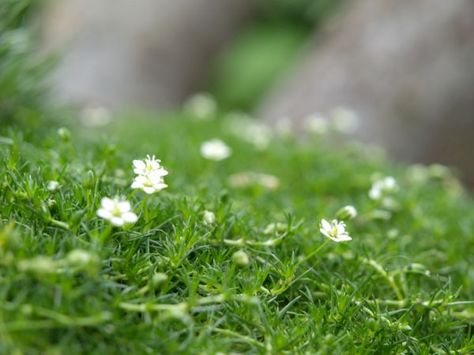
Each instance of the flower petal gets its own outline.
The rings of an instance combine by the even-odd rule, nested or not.
[[[118,206],[119,210],[123,213],[129,212],[131,210],[131,206],[129,202],[127,201],[120,201],[118,204]]]
[[[143,190],[145,193],[150,194],[154,193],[155,192],[155,188],[153,187],[144,187]]]
[[[134,223],[136,222],[138,218],[136,214],[132,212],[127,212],[122,215],[122,219],[127,223]]]
[[[140,182],[135,180],[132,184],[131,187],[131,188],[135,189],[139,189],[143,187],[143,184]]]
[[[141,170],[145,169],[146,165],[142,160],[133,160],[133,165],[136,169],[140,169]]]
[[[113,225],[118,226],[123,226],[125,222],[122,217],[115,217],[115,216],[111,218],[110,221]]]
[[[340,234],[342,235],[338,235],[338,237],[334,239],[332,239],[336,242],[340,242],[349,241],[353,239],[347,234]]]
[[[110,211],[102,208],[100,208],[97,212],[97,216],[104,219],[110,219],[112,215]]]
[[[321,226],[324,230],[329,231],[331,229],[331,225],[330,224],[327,220],[323,219],[321,219]]]
[[[105,197],[101,199],[101,207],[104,209],[108,210],[112,210],[114,207],[115,201],[109,198]]]

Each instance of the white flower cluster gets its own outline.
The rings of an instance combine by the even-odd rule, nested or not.
[[[133,170],[135,174],[137,174],[131,186],[134,189],[140,189],[149,194],[160,191],[168,186],[164,182],[164,177],[169,173],[160,164],[161,161],[152,156],[148,155],[144,160],[133,160]],[[101,206],[97,212],[97,215],[102,218],[109,221],[113,226],[121,227],[127,224],[135,223],[138,219],[137,215],[131,210],[131,205],[128,201],[118,198],[112,198],[104,197],[101,201]]]
[[[277,177],[272,175],[249,171],[250,172],[241,172],[233,174],[228,177],[228,184],[232,187],[239,188],[243,188],[253,186],[260,186],[269,190],[273,190],[277,189],[280,185],[280,181]]]
[[[134,189],[140,189],[149,194],[160,191],[167,187],[167,184],[164,183],[164,178],[169,172],[160,165],[161,161],[152,156],[147,155],[146,160],[134,160],[133,163],[134,171],[137,175],[134,180],[131,186]]]
[[[336,132],[348,134],[352,133],[359,127],[359,119],[357,114],[352,110],[342,107],[337,107],[329,112],[327,116],[319,113],[314,113],[309,115],[304,118],[305,126],[308,132],[315,134],[323,135],[332,132]]]
[[[381,179],[374,182],[370,190],[369,191],[369,197],[374,200],[379,200],[394,192],[398,189],[398,186],[396,181],[393,177],[389,176]]]

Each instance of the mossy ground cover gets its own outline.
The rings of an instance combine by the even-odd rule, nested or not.
[[[474,203],[449,170],[439,166],[409,167],[391,164],[376,152],[352,143],[335,149],[342,137],[333,135],[315,135],[302,138],[273,132],[268,144],[252,144],[252,139],[225,117],[197,120],[185,112],[162,118],[132,114],[103,128],[82,128],[70,122],[61,122],[70,129],[58,131],[59,125],[43,121],[33,130],[30,125],[1,124],[0,131],[0,344],[1,353],[186,353],[194,354],[237,353],[465,353],[474,352],[472,333],[474,314],[473,295]],[[148,154],[155,154],[169,173],[165,178],[168,188],[150,195],[130,187],[135,175],[131,161],[144,158]],[[96,215],[102,198],[120,196],[130,202],[138,222],[118,228]],[[351,241],[337,244],[321,234],[319,225],[321,218],[332,220],[344,205],[355,206],[358,216],[346,222]],[[202,142],[219,137],[233,150],[231,156],[221,162],[204,159],[199,152]],[[367,195],[375,180],[392,175],[399,186],[384,199],[374,200]],[[204,218],[207,210],[215,215],[215,221]]]
[[[43,98],[46,92],[41,84],[47,64],[34,55],[31,32],[25,26],[37,2],[26,0],[0,1],[0,354],[126,353],[201,354],[233,353],[294,354],[473,353],[474,293],[474,202],[449,170],[440,166],[401,166],[387,161],[379,152],[350,142],[338,133],[303,136],[268,131],[254,122],[230,119],[227,114],[204,114],[186,110],[161,117],[136,113],[113,121],[109,126],[91,128],[90,124],[105,123],[103,111],[88,112],[95,119],[82,121],[90,127],[79,126],[77,118],[59,111]],[[156,155],[169,173],[164,179],[168,187],[151,195],[130,187],[135,178],[133,159],[144,159],[147,154]],[[118,196],[128,201],[138,221],[119,227],[96,215],[104,198]],[[353,209],[339,210],[349,204],[357,209],[357,217],[345,221],[351,241],[336,243],[322,234],[320,220],[348,217]],[[232,150],[231,156],[219,161],[205,160],[201,154],[201,143],[216,138],[223,140]],[[322,230],[331,237],[343,235],[340,230]],[[373,190],[376,181],[387,189]]]

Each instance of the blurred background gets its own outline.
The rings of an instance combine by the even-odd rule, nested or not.
[[[40,45],[37,53],[58,58],[48,81],[55,99],[83,110],[97,108],[110,113],[133,109],[163,112],[177,109],[201,92],[210,93],[197,97],[216,104],[221,112],[245,112],[273,126],[290,128],[300,132],[310,129],[323,132],[326,121],[335,119],[350,138],[381,147],[392,157],[402,161],[424,163],[441,163],[456,168],[467,185],[474,186],[474,0],[264,0],[83,0],[55,1],[45,1],[34,21]]]

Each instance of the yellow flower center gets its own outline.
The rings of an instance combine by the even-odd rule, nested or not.
[[[112,215],[115,217],[119,217],[123,214],[122,213],[119,207],[117,206],[115,206],[112,211]]]

